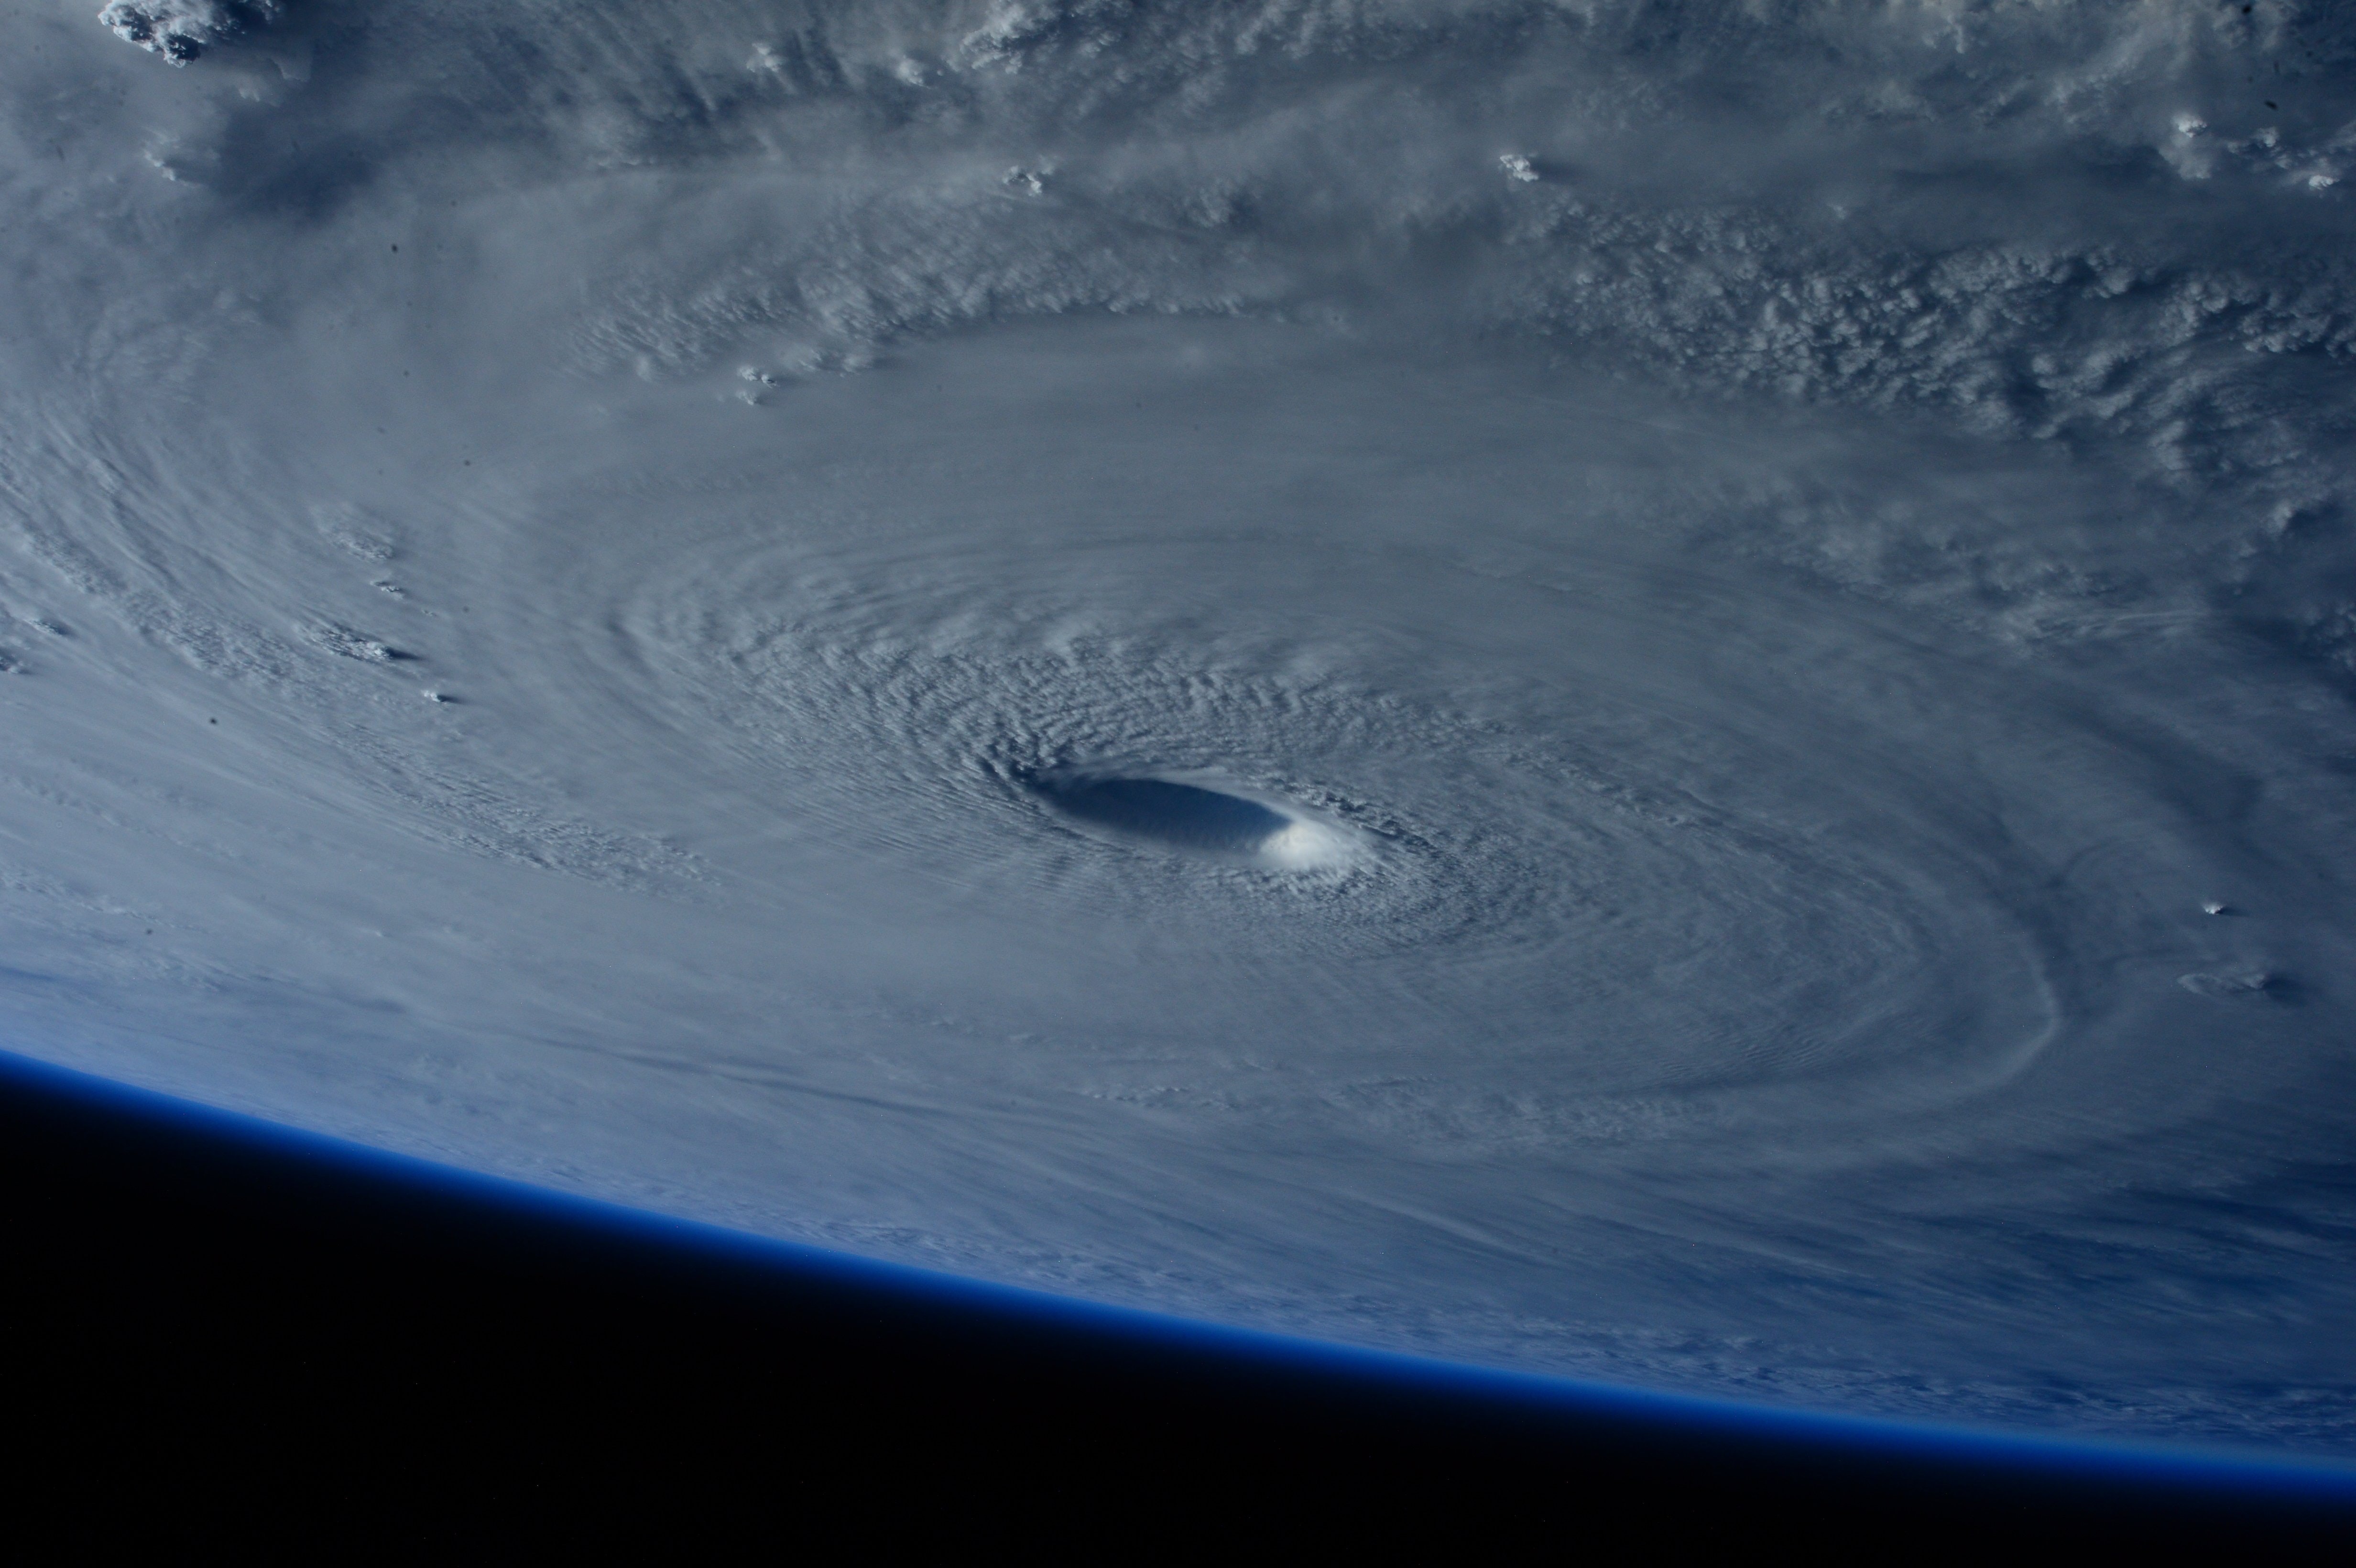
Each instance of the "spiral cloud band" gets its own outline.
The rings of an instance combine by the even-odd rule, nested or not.
[[[1109,1300],[1490,1363],[1844,1409],[2342,1451],[2356,1438],[2348,858],[2356,560],[2347,543],[2356,30],[2325,6],[1632,4],[316,4],[155,9],[201,47],[167,51],[110,10],[16,0],[8,84],[0,482],[0,1028],[10,1049],[394,1148],[783,1236]]]

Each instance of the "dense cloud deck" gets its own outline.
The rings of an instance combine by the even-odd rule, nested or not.
[[[141,4],[22,4],[0,165],[20,221],[0,241],[0,1023],[13,1050],[437,1159],[866,1253],[1219,1319],[1515,1366],[1854,1410],[2347,1450],[2356,1323],[2348,1270],[2351,677],[2356,32],[2332,7],[1398,5]]]

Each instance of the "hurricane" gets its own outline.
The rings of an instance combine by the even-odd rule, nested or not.
[[[1215,1322],[1580,1379],[1834,1411],[2346,1456],[2356,1443],[2353,813],[2356,24],[2328,5],[1951,0],[667,0],[8,2],[0,320],[0,1047],[443,1164],[877,1258]]]

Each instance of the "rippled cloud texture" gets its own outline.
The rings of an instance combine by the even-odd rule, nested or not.
[[[858,1252],[1229,1321],[1585,1376],[1857,1410],[2347,1452],[2356,1371],[2348,855],[2356,632],[2351,527],[2356,27],[2329,5],[1898,3],[633,4],[8,1],[0,284],[0,1028],[12,1049],[395,1148]]]

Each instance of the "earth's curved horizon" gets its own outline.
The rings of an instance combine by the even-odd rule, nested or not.
[[[2356,1449],[2356,1061],[2349,1026],[2356,549],[2351,543],[2356,27],[2319,4],[1428,0],[1175,5],[1106,0],[669,0],[658,5],[15,0],[0,167],[16,210],[0,300],[0,1050],[394,1152],[890,1263],[1333,1343],[1794,1409],[2343,1459]]]

